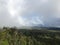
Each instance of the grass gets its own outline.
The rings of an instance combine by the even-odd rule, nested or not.
[[[8,40],[3,40],[5,41],[0,41],[0,45],[9,45],[7,41]]]

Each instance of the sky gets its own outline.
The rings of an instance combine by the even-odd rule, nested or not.
[[[0,0],[0,24],[1,28],[3,26],[18,26],[16,27],[25,26],[32,26],[41,25],[49,27],[60,27],[60,0]]]

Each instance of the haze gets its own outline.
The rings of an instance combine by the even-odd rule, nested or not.
[[[0,0],[0,24],[1,28],[3,26],[18,26],[16,27],[25,26],[33,26],[40,25],[52,27],[60,27],[60,0]]]

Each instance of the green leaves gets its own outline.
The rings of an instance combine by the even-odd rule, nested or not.
[[[3,28],[1,32],[0,30],[0,45],[54,45],[52,44],[57,45],[59,45],[60,43],[60,35],[59,37],[60,32],[58,33],[50,32],[49,34],[49,30],[46,34],[44,30],[43,31],[41,30],[37,31],[39,30],[25,30],[27,29],[23,30],[22,29],[18,30],[13,28],[4,28],[4,30]]]

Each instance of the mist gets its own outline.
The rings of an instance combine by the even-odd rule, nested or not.
[[[58,0],[0,0],[0,26],[18,26],[16,27],[25,26],[33,26],[40,25],[54,27],[59,27],[60,25],[60,1]]]

